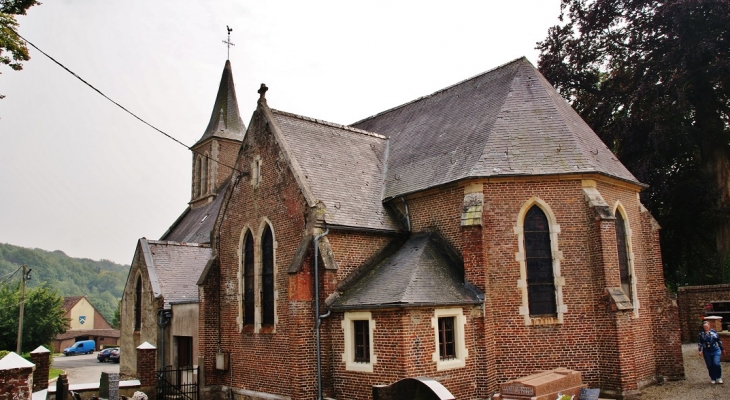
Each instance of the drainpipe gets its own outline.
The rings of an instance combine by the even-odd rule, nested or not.
[[[165,368],[165,329],[169,322],[172,316],[171,310],[159,309],[158,312],[158,325],[161,329],[161,346],[160,369],[163,372]]]
[[[321,319],[323,318],[327,318],[330,314],[329,310],[324,316],[319,314],[320,307],[319,302],[319,283],[318,260],[319,256],[318,247],[319,239],[327,235],[329,231],[328,227],[324,233],[317,235],[314,239],[314,244],[315,272],[314,270],[315,278],[315,304],[316,326],[315,332],[316,336],[317,368],[318,390],[318,400],[322,400],[322,391],[321,360],[320,331]]]

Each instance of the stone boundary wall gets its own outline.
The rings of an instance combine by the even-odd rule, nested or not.
[[[692,342],[696,340],[698,332],[700,331],[702,318],[705,314],[705,306],[713,301],[730,301],[730,284],[722,284],[720,285],[690,286],[679,287],[677,295],[680,322],[681,336],[683,342]]]

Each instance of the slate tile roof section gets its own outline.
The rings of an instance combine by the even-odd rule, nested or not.
[[[155,297],[163,296],[165,308],[169,308],[171,302],[180,302],[198,299],[198,288],[196,282],[206,264],[211,257],[212,252],[210,246],[192,243],[180,243],[168,241],[159,241],[140,239],[143,251],[149,252],[150,257],[147,261],[147,268],[152,286],[157,289]]]
[[[400,227],[397,221],[384,207],[381,198],[387,153],[387,141],[383,136],[353,128],[304,117],[271,109],[273,115],[286,143],[296,160],[304,178],[310,186],[313,196],[324,204],[326,209],[325,221],[329,225],[347,226],[386,231],[398,231]]]
[[[379,308],[383,307],[480,304],[483,300],[483,295],[475,288],[464,281],[463,263],[445,241],[432,231],[414,235],[392,254],[369,270],[360,275],[355,281],[343,288],[340,297],[333,301],[330,307],[335,310]]]
[[[390,141],[390,149],[384,194],[384,200],[466,178],[591,173],[598,173],[641,185],[570,106],[532,65],[524,57],[424,97],[355,123],[354,127],[386,135]]]
[[[209,123],[203,135],[196,145],[201,142],[211,137],[218,137],[241,141],[246,130],[245,125],[240,117],[231,68],[231,64],[228,59],[225,64],[213,109]]]
[[[64,310],[68,313],[81,299],[85,298],[85,296],[68,296],[63,298],[63,310]]]
[[[206,205],[192,209],[188,207],[160,239],[161,240],[188,243],[210,243],[210,233],[213,228],[223,200],[228,184],[226,182],[219,190],[214,200]]]

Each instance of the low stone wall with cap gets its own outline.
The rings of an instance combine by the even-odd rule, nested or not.
[[[11,352],[0,360],[0,399],[27,400],[32,400],[33,376],[33,372],[35,369],[35,365],[13,352]]]

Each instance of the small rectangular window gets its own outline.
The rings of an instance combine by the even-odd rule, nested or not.
[[[353,321],[354,327],[354,361],[361,363],[370,363],[369,334],[369,320],[357,320]]]
[[[439,341],[439,356],[442,361],[456,359],[455,343],[454,338],[454,317],[438,317]]]

